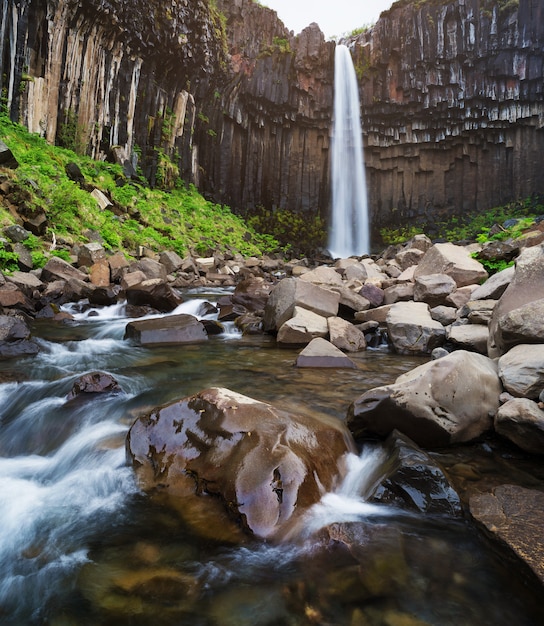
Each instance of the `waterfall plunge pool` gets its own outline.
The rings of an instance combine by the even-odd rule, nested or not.
[[[42,345],[38,357],[0,362],[0,494],[0,623],[7,626],[48,624],[57,626],[136,625],[175,626],[372,625],[532,626],[544,622],[537,592],[500,552],[492,548],[469,521],[412,514],[365,502],[360,494],[384,461],[380,446],[364,449],[337,493],[329,494],[308,513],[306,524],[290,542],[274,545],[247,539],[244,545],[230,545],[203,510],[191,512],[191,523],[156,500],[152,501],[140,492],[125,459],[124,438],[134,419],[151,408],[214,386],[223,386],[290,411],[344,418],[349,403],[369,388],[388,383],[422,361],[371,350],[356,356],[359,370],[294,369],[296,350],[278,349],[271,338],[235,334],[211,337],[208,343],[171,348],[138,348],[122,340],[126,322],[123,306],[76,314],[75,324],[38,323],[33,330]],[[65,401],[78,376],[94,370],[111,373],[125,393]],[[323,541],[319,529],[326,524],[342,541]],[[198,315],[202,293],[181,307]]]

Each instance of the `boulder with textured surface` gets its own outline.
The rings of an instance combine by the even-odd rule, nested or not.
[[[497,319],[502,339],[505,345],[536,343],[544,343],[544,298],[525,304],[506,313]]]
[[[348,352],[358,352],[366,349],[366,341],[363,333],[352,324],[344,319],[336,317],[327,318],[329,333],[329,338],[331,343],[341,350]]]
[[[469,252],[463,247],[455,245],[451,243],[438,243],[429,248],[415,270],[414,276],[416,279],[421,276],[439,273],[449,275],[455,282],[458,287],[479,283],[488,278],[488,274],[482,264],[471,257]]]
[[[521,344],[514,347],[498,360],[499,375],[506,390],[516,397],[525,397],[533,399],[537,399],[544,388],[544,344]]]
[[[395,351],[400,354],[430,354],[434,348],[438,347],[444,343],[446,335],[445,327],[431,317],[428,305],[424,303],[406,302],[400,302],[393,305],[387,314],[386,323],[388,335]]]
[[[127,303],[131,305],[140,306],[149,306],[161,312],[170,312],[183,303],[183,298],[171,287],[161,279],[158,278],[154,279],[148,279],[128,287],[125,292]],[[128,274],[125,279],[132,275]]]
[[[278,331],[283,324],[293,316],[295,307],[301,307],[310,310],[319,315],[326,317],[337,315],[340,297],[338,293],[323,288],[310,282],[306,282],[296,278],[288,278],[282,280],[271,289],[264,311],[263,327],[265,331],[270,332]]]
[[[277,335],[277,341],[281,344],[307,344],[315,338],[320,337],[326,337],[328,334],[328,329],[327,318],[324,317],[302,307],[295,307],[293,313],[293,317],[287,320],[280,328]]]
[[[502,331],[499,320],[512,311],[530,303],[544,298],[544,258],[544,246],[537,246],[524,250],[516,261],[515,272],[512,280],[504,292],[495,308],[489,325],[490,331],[490,336],[488,348],[488,354],[492,357],[499,357],[518,342],[505,339],[502,335]]]
[[[535,454],[544,454],[544,412],[535,401],[525,398],[515,398],[508,401],[499,408],[494,421],[496,432],[505,437],[527,452]]]
[[[15,316],[0,315],[0,358],[10,358],[37,354],[39,350],[38,344],[32,340],[30,330],[25,321]]]
[[[483,284],[478,286],[472,293],[472,298],[476,300],[493,299],[499,299],[507,288],[514,276],[515,270],[514,266],[511,266],[489,277]]]
[[[436,447],[469,441],[477,438],[492,427],[493,418],[499,406],[499,397],[502,390],[495,362],[480,354],[459,350],[441,358],[424,364],[397,378],[394,384],[376,388],[366,392],[349,406],[347,424],[356,437],[386,437],[396,428],[421,446]]]
[[[127,454],[135,469],[141,486],[145,491],[168,495],[170,499],[179,501],[182,512],[196,498],[206,507],[209,516],[228,514],[243,529],[259,537],[270,538],[278,534],[284,526],[317,502],[341,480],[344,474],[343,460],[345,453],[354,451],[354,444],[348,432],[339,420],[324,420],[291,414],[264,403],[226,389],[212,388],[157,409],[135,421],[127,436]],[[207,524],[204,515],[201,523]]]
[[[82,395],[92,394],[121,393],[122,390],[119,384],[112,375],[105,372],[96,371],[81,375],[73,384],[72,388],[67,397],[68,400],[71,400]]]
[[[452,277],[445,274],[429,274],[429,275],[416,276],[415,280],[413,297],[415,302],[424,302],[433,307],[445,304],[447,298],[456,288],[456,284]]]
[[[463,325],[453,325],[447,329],[447,339],[457,346],[467,350],[473,350],[482,354],[487,355],[487,349],[489,334],[488,327],[478,324],[465,324]]]
[[[339,368],[356,368],[355,363],[338,348],[330,342],[323,338],[316,338],[311,341],[301,352],[298,356],[295,364],[298,367]]]
[[[190,315],[182,314],[164,317],[133,321],[128,323],[125,330],[124,338],[142,346],[165,345],[173,345],[187,343],[197,343],[208,340],[208,336],[204,326],[198,319]]]
[[[544,508],[544,492],[513,485],[501,485],[489,493],[475,495],[470,498],[470,513],[479,522],[500,542],[509,546],[533,571],[543,584],[544,582],[544,528],[542,522],[542,512]]]

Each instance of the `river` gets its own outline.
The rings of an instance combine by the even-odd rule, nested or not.
[[[334,494],[328,494],[311,513],[306,527],[292,541],[277,546],[248,539],[242,547],[220,540],[204,510],[196,512],[192,525],[174,511],[141,493],[126,462],[124,439],[133,420],[151,408],[214,386],[222,386],[295,412],[344,418],[348,404],[367,389],[390,382],[422,361],[393,355],[384,349],[357,354],[358,370],[296,369],[294,350],[278,349],[272,337],[242,336],[232,328],[203,344],[169,348],[138,348],[123,340],[127,320],[122,306],[91,310],[73,306],[74,324],[34,323],[33,332],[42,349],[37,357],[0,362],[0,577],[0,624],[8,626],[48,624],[56,626],[137,625],[258,626],[263,625],[450,626],[528,626],[544,623],[535,588],[466,520],[409,514],[364,502],[363,485],[380,461],[380,446],[363,450],[345,484]],[[111,373],[121,386],[123,393],[65,400],[77,377],[94,369]],[[320,541],[319,527],[340,522],[358,547],[352,551]],[[213,301],[220,293],[192,292],[179,311],[204,315],[203,301]]]

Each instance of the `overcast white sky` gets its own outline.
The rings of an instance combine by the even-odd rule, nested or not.
[[[373,24],[377,21],[381,12],[390,8],[395,0],[260,0],[261,4],[275,10],[288,29],[293,30],[296,34],[312,22],[317,22],[327,38],[334,36],[340,36],[362,26]]]

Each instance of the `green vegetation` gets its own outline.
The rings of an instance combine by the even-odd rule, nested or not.
[[[277,52],[281,54],[287,54],[291,52],[290,44],[288,39],[275,36],[273,40],[272,44],[268,45],[264,44],[260,52],[259,56],[261,57],[270,56]]]
[[[326,223],[319,214],[315,214],[312,218],[283,209],[278,209],[270,211],[260,206],[252,215],[246,217],[247,223],[254,227],[256,231],[270,233],[273,238],[280,242],[285,251],[298,255],[314,255],[316,251],[324,246],[326,241]]]
[[[0,115],[0,136],[13,152],[20,165],[16,170],[5,170],[1,175],[10,185],[10,199],[13,204],[23,206],[26,213],[45,213],[48,221],[48,230],[43,240],[35,237],[25,241],[37,266],[43,265],[47,259],[53,238],[57,243],[55,254],[68,256],[69,246],[99,238],[107,249],[123,251],[127,256],[134,256],[140,246],[156,251],[171,249],[183,256],[189,252],[207,254],[213,251],[229,251],[258,256],[279,249],[279,244],[273,237],[260,234],[227,207],[212,203],[204,199],[193,186],[186,186],[179,178],[176,166],[163,154],[159,154],[159,177],[170,190],[150,189],[142,178],[137,182],[124,179],[120,165],[95,161],[65,148],[51,146],[40,137],[13,123],[4,115]],[[65,168],[70,161],[76,163],[85,177],[85,185],[80,186],[67,176]],[[14,253],[0,247],[0,269],[14,269]],[[90,192],[95,188],[101,190],[111,202],[111,206],[102,211]],[[14,223],[15,217],[0,203],[0,228]]]

